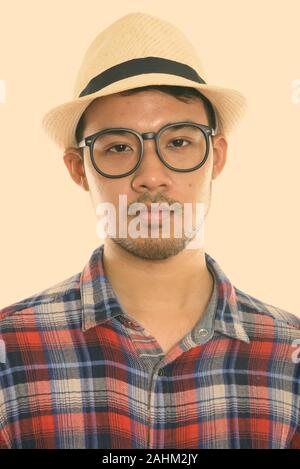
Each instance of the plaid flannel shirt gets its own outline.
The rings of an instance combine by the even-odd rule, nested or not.
[[[300,375],[299,371],[300,319],[291,313],[260,301],[234,287],[215,260],[205,252],[207,266],[214,277],[214,291],[205,314],[188,334],[165,355],[155,339],[123,309],[105,275],[102,259],[104,244],[94,250],[83,271],[39,293],[0,310],[0,448],[267,448],[300,448]]]

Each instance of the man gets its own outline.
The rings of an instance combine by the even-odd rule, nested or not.
[[[104,203],[116,209],[115,229],[93,252],[83,271],[31,297],[4,308],[0,313],[2,337],[0,443],[3,448],[300,448],[299,403],[299,360],[296,347],[300,345],[300,319],[286,311],[264,303],[233,286],[216,261],[206,253],[203,244],[190,248],[209,210],[212,182],[221,172],[226,162],[228,134],[243,111],[246,102],[238,92],[206,84],[201,67],[191,45],[175,27],[151,15],[134,12],[119,19],[97,37],[87,53],[77,79],[74,100],[49,111],[43,122],[48,133],[64,151],[64,162],[73,181],[89,193],[96,212]],[[145,204],[146,209],[139,220],[143,235],[136,238],[134,229],[128,229],[126,236],[119,235],[122,216],[120,195],[126,196],[125,228],[132,227],[134,203]],[[164,203],[165,212],[174,204],[184,209],[169,213],[170,236],[162,237],[163,212],[154,213],[150,210],[156,203]],[[174,235],[176,220],[187,213],[188,203],[191,207],[192,232]],[[202,220],[197,219],[197,205],[204,208]],[[152,234],[153,224],[158,230],[159,237]]]

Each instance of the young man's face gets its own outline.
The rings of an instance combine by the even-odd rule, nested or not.
[[[75,149],[69,149],[65,152],[64,161],[74,181],[90,192],[91,199],[95,209],[103,202],[114,204],[116,212],[116,237],[109,238],[107,242],[114,242],[136,256],[149,259],[165,259],[180,252],[185,248],[187,239],[183,231],[181,237],[175,237],[173,229],[174,223],[174,218],[171,214],[170,237],[163,238],[160,231],[159,237],[151,238],[151,232],[146,221],[148,237],[136,238],[128,234],[127,238],[119,237],[118,232],[119,225],[118,220],[119,195],[127,195],[127,208],[134,202],[141,202],[147,204],[154,202],[164,202],[170,205],[176,202],[184,209],[184,203],[191,203],[193,218],[193,228],[195,228],[196,216],[196,203],[203,203],[205,217],[208,212],[210,203],[212,179],[216,178],[224,166],[226,159],[227,142],[222,135],[218,135],[213,138],[213,146],[210,138],[210,153],[204,165],[192,172],[176,172],[166,167],[160,160],[156,152],[154,140],[144,140],[144,157],[138,169],[132,174],[125,177],[114,179],[104,177],[94,169],[89,154],[89,149],[85,148],[84,163],[78,157],[79,151]],[[172,96],[157,90],[148,90],[127,96],[115,94],[99,98],[92,102],[85,112],[85,121],[84,138],[105,128],[116,127],[124,127],[136,130],[141,133],[148,132],[155,132],[168,123],[190,120],[196,123],[209,125],[203,104],[198,98],[185,102],[179,100]],[[135,215],[127,215],[127,226],[139,213]]]

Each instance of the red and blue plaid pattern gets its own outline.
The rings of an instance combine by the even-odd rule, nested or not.
[[[102,258],[104,245],[95,249],[83,271],[35,295],[0,310],[0,448],[264,448],[300,448],[300,364],[295,346],[300,345],[300,319],[291,313],[262,302],[234,287],[214,259],[205,253],[207,266],[214,275],[216,295],[205,318],[165,355],[155,339],[123,310],[104,272]],[[199,326],[209,328],[210,322],[213,330],[206,337],[198,333]]]

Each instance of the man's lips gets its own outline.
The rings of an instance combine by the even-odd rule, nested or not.
[[[152,222],[156,224],[158,223],[161,224],[164,216],[164,220],[168,221],[168,213],[170,218],[173,216],[173,212],[170,208],[169,204],[166,202],[155,202],[151,203],[143,203],[144,207],[143,209],[139,209],[136,214],[129,216],[134,217],[138,216],[141,221],[147,223],[147,224]]]
[[[153,206],[151,211],[151,205],[147,204],[146,203],[147,209],[147,211],[141,211],[140,215],[139,216],[142,220],[148,222],[146,223],[157,222],[162,223],[163,215],[163,213],[169,213],[170,215],[168,216],[171,216],[173,212],[170,209],[163,206],[161,208],[158,206]],[[164,214],[164,218],[166,218],[166,215]]]
[[[164,211],[168,212],[170,211],[169,207],[167,207],[163,205],[160,208],[160,204],[156,205],[153,205],[152,208],[152,212],[154,213]],[[145,204],[147,208],[148,212],[151,212],[151,204]]]

